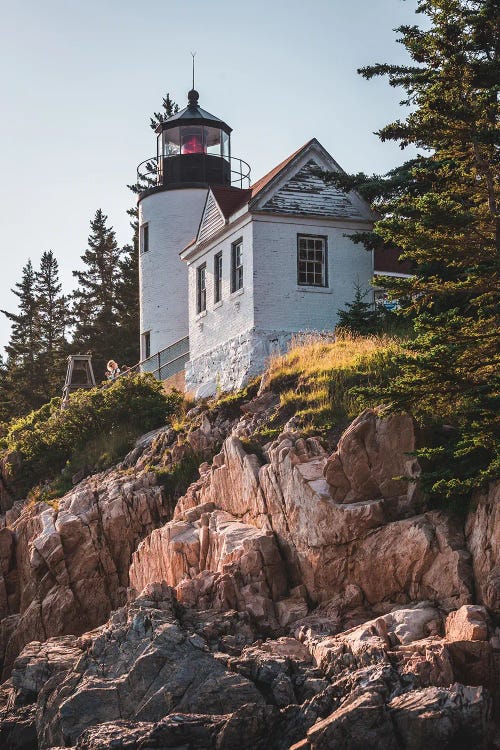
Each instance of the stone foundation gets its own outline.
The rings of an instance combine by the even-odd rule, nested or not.
[[[293,334],[289,332],[268,332],[251,329],[243,333],[206,353],[192,359],[186,363],[186,390],[194,394],[196,398],[213,396],[219,391],[228,391],[238,389],[244,386],[249,380],[263,372],[270,356],[284,352],[288,345]]]

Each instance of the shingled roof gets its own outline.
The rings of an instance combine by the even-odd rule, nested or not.
[[[252,189],[243,189],[229,187],[211,185],[211,190],[225,219],[227,219],[250,200],[252,196]]]
[[[279,175],[281,171],[285,169],[296,156],[304,150],[312,143],[314,139],[310,139],[310,140],[294,152],[270,171],[266,174],[250,187],[252,199],[256,197],[271,181],[275,177]]]
[[[311,144],[313,139],[312,139],[294,152],[247,189],[219,186],[211,186],[211,190],[224,217],[227,221],[237,211],[254,198],[277,176],[291,163],[291,161]]]

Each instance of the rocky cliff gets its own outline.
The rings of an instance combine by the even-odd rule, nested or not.
[[[411,417],[366,410],[346,430],[332,453],[317,439],[298,432],[292,419],[271,443],[255,442],[255,433],[276,407],[276,397],[268,391],[244,405],[239,415],[197,406],[184,432],[166,428],[144,438],[118,467],[83,480],[55,504],[5,502],[0,531],[0,648],[4,681],[0,689],[0,747],[13,750],[75,746],[89,750],[156,748],[304,748],[486,748],[494,746],[500,658],[500,483],[475,496],[467,518],[426,508],[418,488],[419,467],[412,455],[417,438]],[[200,474],[180,497],[171,487],[175,470],[196,459]],[[8,498],[8,477],[3,479],[4,498]]]

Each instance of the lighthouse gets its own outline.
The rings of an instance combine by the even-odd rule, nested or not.
[[[250,169],[244,161],[231,158],[231,128],[220,118],[200,108],[198,91],[192,89],[188,94],[188,104],[184,109],[157,125],[157,154],[138,166],[138,178],[147,185],[139,195],[139,259],[141,360],[151,359],[143,369],[155,372],[161,379],[168,377],[168,362],[188,356],[188,269],[178,254],[196,237],[209,187],[223,187],[236,194],[248,187]]]

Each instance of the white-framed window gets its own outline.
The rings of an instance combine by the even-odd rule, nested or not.
[[[144,222],[141,226],[140,239],[140,247],[141,253],[145,253],[149,251],[149,224]]]
[[[231,293],[243,288],[243,240],[241,239],[231,244]]]
[[[148,332],[144,332],[142,337],[143,339],[143,359],[148,359],[151,355],[151,340],[150,331],[146,331]]]
[[[206,263],[204,263],[197,267],[197,314],[206,310]]]
[[[297,237],[297,284],[303,286],[327,287],[327,236],[307,235],[298,234]]]
[[[217,253],[214,257],[214,303],[220,302],[222,298],[222,251]]]

